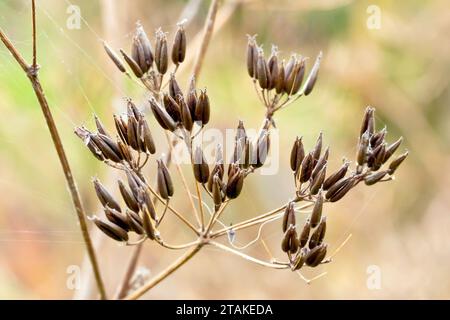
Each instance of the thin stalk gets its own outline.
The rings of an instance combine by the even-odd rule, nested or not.
[[[142,250],[143,246],[143,242],[132,248],[134,249],[130,259],[127,266],[126,271],[121,281],[114,298],[117,299],[122,299],[126,295],[128,290],[129,290],[130,279],[131,279],[136,269],[140,254]]]
[[[48,128],[50,132],[52,140],[65,176],[66,181],[79,222],[84,241],[92,267],[101,299],[106,299],[106,293],[92,242],[88,230],[85,213],[77,187],[57,128],[53,116],[46,98],[37,73],[37,67],[29,66],[22,56],[11,42],[1,28],[0,31],[0,38],[6,47],[10,52],[26,74],[30,81],[42,111]],[[33,42],[35,42],[37,30],[33,29]],[[33,16],[35,16],[35,8],[33,5]],[[34,43],[33,48],[37,47]],[[34,61],[36,56],[32,57]]]
[[[203,203],[198,181],[195,181],[195,185],[198,198],[199,206],[200,210],[201,224],[201,230],[204,231],[205,227],[204,215],[203,208]]]
[[[137,290],[126,297],[125,296],[125,300],[136,300],[148,291],[154,287],[169,276],[183,265],[188,261],[202,248],[203,244],[199,242],[199,244],[192,248],[186,252],[170,265],[165,269]]]

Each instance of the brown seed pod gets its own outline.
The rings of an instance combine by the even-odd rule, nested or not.
[[[292,54],[285,67],[284,83],[285,85],[283,89],[285,92],[285,93],[289,94],[287,83],[289,78],[290,78],[294,68],[298,60],[296,55],[294,54]]]
[[[169,93],[172,98],[176,101],[177,101],[177,97],[180,95],[183,96],[183,93],[175,77],[174,73],[171,73],[169,83]]]
[[[164,107],[167,112],[175,122],[180,122],[181,120],[181,109],[179,105],[175,99],[171,97],[168,93],[164,93],[163,98],[163,103]]]
[[[92,139],[96,146],[101,152],[104,158],[105,158],[117,163],[121,162],[122,158],[120,151],[117,146],[114,146],[116,142],[112,142],[111,144],[108,143],[110,139],[105,139],[103,138],[107,136],[101,136],[101,134],[91,134],[88,138]]]
[[[304,145],[303,147],[302,137],[296,137],[296,139],[292,148],[290,158],[290,164],[292,171],[297,172],[300,167],[305,156]]]
[[[129,143],[129,144],[134,150],[139,151],[138,141],[137,137],[138,125],[137,119],[132,115],[128,114],[127,131],[127,139]]]
[[[118,180],[119,189],[123,199],[128,208],[129,208],[135,212],[139,212],[139,206],[137,200],[131,191],[127,188],[122,180]]]
[[[322,243],[325,236],[326,230],[326,217],[322,217],[322,218],[318,226],[311,236],[309,242],[309,248],[312,249]]]
[[[327,190],[332,186],[338,181],[345,177],[346,174],[349,166],[351,164],[347,161],[345,161],[341,167],[335,172],[332,174],[324,181],[323,186],[323,190]]]
[[[224,167],[223,162],[221,163],[216,161],[216,162],[211,172],[207,185],[207,189],[211,192],[213,191],[213,179],[216,174],[218,175],[219,181],[222,181],[224,173]]]
[[[137,26],[136,35],[142,47],[143,51],[143,55],[146,68],[145,72],[149,70],[152,66],[154,59],[154,57],[152,51],[151,43],[146,33],[143,28],[139,23]]]
[[[196,87],[195,80],[195,76],[192,76],[191,78],[189,87],[187,95],[186,102],[189,108],[191,115],[192,119],[195,119],[195,112],[198,100]]]
[[[117,225],[108,221],[103,221],[99,219],[95,217],[94,216],[93,221],[100,230],[105,234],[111,238],[117,241],[128,241],[128,235],[126,231]]]
[[[275,89],[277,94],[281,94],[283,92],[285,85],[285,80],[284,82],[285,76],[285,72],[284,61],[282,61],[281,64],[278,69],[278,76],[275,81]]]
[[[208,181],[209,175],[209,168],[202,151],[200,147],[196,147],[194,154],[193,161],[193,166],[194,176],[197,181],[202,184],[204,184]]]
[[[291,268],[293,271],[300,270],[301,268],[304,264],[306,260],[306,256],[308,255],[308,249],[306,248],[302,248],[301,250],[297,252],[296,256],[294,257],[294,261]]]
[[[127,162],[130,163],[133,161],[133,157],[131,152],[129,146],[124,143],[120,140],[118,140],[117,143],[118,147],[120,151],[121,157],[122,158]]]
[[[258,55],[257,66],[257,77],[259,85],[262,89],[268,89],[270,82],[269,75],[269,71],[266,60],[265,61],[264,55],[262,51],[262,49],[259,49]]]
[[[138,182],[138,178],[134,172],[132,171],[127,170],[126,172],[127,180],[128,184],[133,195],[138,202],[139,198],[139,194],[141,189],[141,185],[139,180]]]
[[[157,69],[160,74],[164,74],[167,72],[168,66],[168,51],[166,34],[160,29],[159,28],[156,32],[156,36],[155,57],[155,62]]]
[[[312,173],[312,177],[315,178],[318,174],[327,164],[328,159],[329,155],[329,147],[327,147],[327,148],[320,158],[318,160],[316,163]]]
[[[310,267],[315,267],[319,265],[324,259],[326,255],[327,251],[327,247],[326,243],[321,245],[317,246],[313,249],[308,252],[305,263]]]
[[[387,131],[386,127],[383,128],[383,129],[373,134],[370,140],[370,144],[373,149],[377,147],[382,144],[383,144]]]
[[[335,202],[341,199],[348,191],[354,187],[355,183],[355,178],[351,177],[348,178],[340,180],[331,187],[330,187],[325,196],[330,202]]]
[[[312,174],[313,166],[314,168],[313,156],[311,152],[304,157],[304,158],[302,162],[299,179],[301,183],[307,182],[310,178]]]
[[[177,125],[165,109],[164,109],[158,104],[154,98],[151,98],[150,103],[151,109],[153,114],[155,118],[162,128],[173,132],[176,129]]]
[[[76,127],[74,131],[75,134],[81,139],[82,139],[85,144],[91,152],[98,160],[103,161],[105,160],[105,158],[101,151],[95,143],[91,138],[92,133],[90,131],[83,127]]]
[[[137,78],[142,78],[144,74],[144,73],[140,67],[124,50],[120,49],[120,53],[121,53],[124,59],[131,69]]]
[[[98,117],[96,115],[94,116],[96,127],[98,132],[106,136],[110,137],[110,136],[107,132],[104,126]]]
[[[120,116],[116,115],[113,115],[116,130],[120,138],[125,144],[129,145],[127,134],[127,124],[124,119]]]
[[[321,60],[322,58],[322,52],[320,52],[316,59],[315,63],[308,77],[305,82],[303,91],[304,91],[305,96],[309,95],[312,91],[314,87],[317,80],[320,67]]]
[[[267,63],[269,74],[268,72],[269,80],[269,90],[274,89],[278,80],[279,75],[278,54],[278,50],[276,46],[272,46],[271,56],[269,58]]]
[[[368,131],[367,131],[360,137],[358,145],[357,157],[356,157],[358,165],[362,166],[363,165],[367,162],[367,155],[370,139],[370,135]]]
[[[284,252],[296,253],[299,247],[299,241],[297,237],[297,233],[295,227],[296,226],[291,225],[286,231],[283,238],[282,242],[281,247]]]
[[[307,219],[301,233],[300,234],[299,239],[300,247],[303,248],[307,243],[308,242],[311,228],[310,219]]]
[[[369,106],[365,109],[365,111],[360,131],[360,135],[361,137],[364,133],[369,132],[369,136],[372,136],[374,132],[375,128],[375,124],[374,115],[375,109]]]
[[[310,186],[310,192],[312,195],[316,195],[318,193],[322,186],[325,179],[326,173],[326,165],[325,165],[318,174],[314,176],[313,174],[312,179]]]
[[[153,220],[150,215],[148,208],[144,205],[142,208],[142,214],[143,228],[146,234],[149,239],[154,240],[156,237],[156,229]]]
[[[295,211],[295,207],[294,209],[295,203],[292,201],[288,203],[284,212],[282,223],[282,228],[283,232],[287,232],[286,231],[291,225],[295,226],[296,224]]]
[[[252,78],[256,78],[255,75],[256,72],[255,67],[257,60],[257,51],[258,51],[255,36],[252,36],[248,35],[247,54],[247,69],[248,73]]]
[[[263,129],[260,134],[256,142],[256,146],[251,149],[253,149],[252,166],[256,168],[262,167],[264,164],[266,160],[269,153],[270,147],[270,137],[269,133],[270,132],[265,129]]]
[[[401,144],[403,140],[403,137],[400,137],[399,139],[387,147],[386,150],[383,163],[386,163],[395,152]]]
[[[155,145],[154,142],[148,123],[145,119],[141,119],[142,136],[144,144],[146,149],[150,154],[154,154],[156,151]]]
[[[369,157],[368,162],[368,166],[373,170],[375,171],[379,169],[383,164],[384,158],[386,151],[386,143],[384,143],[373,149],[372,153]]]
[[[144,205],[146,209],[150,215],[150,216],[153,220],[157,220],[157,216],[155,208],[153,202],[151,198],[151,194],[148,188],[146,187],[141,187],[138,193],[138,199],[137,199],[140,206],[141,211],[143,211],[143,209]]]
[[[149,68],[146,63],[144,53],[144,49],[142,44],[138,38],[137,36],[134,36],[132,41],[131,56],[132,58],[140,68],[144,74],[149,70]]]
[[[295,57],[295,62],[288,76],[285,75],[285,91],[288,95],[292,95],[297,93],[300,88],[301,84],[303,80],[305,67],[305,62],[303,58],[299,60]]]
[[[142,218],[135,212],[127,209],[126,212],[126,216],[128,224],[130,228],[130,231],[134,231],[136,233],[140,235],[144,234],[143,223]]]
[[[205,89],[200,91],[200,95],[198,99],[195,111],[195,116],[194,118],[196,122],[201,122],[202,125],[206,125],[209,122],[210,118],[210,103],[209,98]]]
[[[322,149],[323,141],[323,134],[321,131],[316,141],[316,143],[313,150],[312,149],[312,154],[314,161],[314,165],[316,164],[320,157]]]
[[[390,171],[378,171],[380,172],[376,172],[372,173],[366,177],[364,179],[365,184],[368,185],[373,185],[375,184],[384,178],[389,172]]]
[[[114,198],[108,191],[101,183],[97,178],[94,178],[93,181],[94,187],[98,198],[101,203],[104,207],[108,206],[109,207],[118,210],[116,211],[121,211],[120,205],[118,203]]]
[[[310,219],[311,227],[314,228],[318,225],[321,219],[322,215],[323,205],[324,199],[322,194],[321,191],[318,195],[313,208]]]
[[[226,194],[229,199],[234,199],[238,197],[242,190],[244,179],[245,177],[242,171],[238,168],[236,168],[236,172],[229,178],[226,187]]]
[[[159,160],[157,160],[158,167],[157,180],[158,190],[162,198],[168,200],[174,193],[173,183],[166,165],[164,163],[160,158]]]
[[[193,121],[190,110],[183,98],[183,97],[179,95],[177,100],[179,105],[180,105],[181,111],[181,120],[183,125],[185,129],[189,131],[189,132],[192,131],[193,125]]]
[[[392,175],[400,165],[407,157],[409,153],[407,150],[406,152],[399,156],[395,159],[389,164],[389,174]]]
[[[183,24],[179,24],[177,32],[176,32],[172,48],[172,53],[171,57],[174,64],[177,65],[183,62],[185,58],[186,50],[186,36]]]
[[[126,69],[122,61],[116,52],[104,41],[103,40],[103,45],[106,52],[109,57],[119,70],[124,73],[126,72]]]
[[[128,232],[130,228],[129,227],[127,219],[125,215],[124,215],[120,212],[107,206],[104,210],[106,218],[111,222],[117,225],[123,229]]]
[[[220,185],[220,181],[221,182],[218,174],[215,174],[212,179],[212,189],[213,199],[215,206],[216,210],[222,203],[223,199],[222,193],[222,189]]]

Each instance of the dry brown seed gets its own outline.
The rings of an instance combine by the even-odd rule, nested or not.
[[[312,180],[310,186],[310,193],[313,195],[317,194],[321,188],[325,179],[326,173],[326,164],[316,176],[313,175]]]
[[[100,138],[100,134],[91,134],[90,137],[94,142],[95,144],[99,149],[104,157],[116,163],[121,162],[122,158],[121,157],[120,150],[115,148],[113,148],[117,150],[113,150],[109,144],[101,137]]]
[[[409,153],[407,150],[406,152],[402,154],[392,161],[389,166],[389,174],[392,175],[400,165],[407,157]]]
[[[324,259],[326,255],[327,250],[327,246],[326,244],[322,244],[322,245],[317,246],[313,249],[309,251],[308,255],[307,255],[305,263],[309,266],[311,267],[315,267],[319,265]]]
[[[208,181],[209,175],[209,168],[202,151],[200,147],[196,147],[196,149],[194,153],[193,164],[193,168],[195,179],[200,183],[204,184]]]
[[[253,153],[252,164],[253,167],[258,168],[263,166],[267,158],[270,148],[270,137],[269,133],[270,132],[265,129],[263,129],[260,134],[257,141],[256,140],[256,145],[253,149]]]
[[[290,242],[290,252],[291,254],[295,254],[298,250],[300,245],[297,233],[295,226],[293,226],[293,232],[291,233]]]
[[[101,183],[97,178],[94,178],[93,181],[94,187],[98,198],[101,203],[104,207],[108,206],[119,211],[121,211],[120,205],[118,203],[114,198],[108,191]]]
[[[295,203],[293,202],[289,202],[284,212],[282,223],[282,228],[283,232],[287,232],[285,231],[292,225],[296,225],[295,211],[295,207],[294,209]]]
[[[269,90],[275,88],[279,76],[278,55],[278,50],[276,46],[272,46],[272,52],[270,57],[269,58],[267,63],[269,72]]]
[[[149,69],[145,60],[144,51],[144,49],[139,39],[135,36],[132,41],[131,56],[134,61],[138,64],[143,73],[146,73]]]
[[[321,219],[322,215],[323,205],[324,200],[323,195],[322,193],[319,193],[315,202],[314,205],[311,215],[311,220],[310,218],[311,223],[311,227],[315,228],[319,223]]]
[[[237,167],[236,171],[228,180],[226,188],[226,194],[228,198],[233,199],[237,198],[241,192],[242,190],[244,179],[244,175],[242,171],[238,168]]]
[[[216,163],[213,168],[210,175],[210,178],[208,179],[207,188],[211,193],[213,189],[213,177],[217,174],[220,181],[222,181],[224,173],[224,168],[223,163],[218,163],[216,160]]]
[[[196,77],[192,76],[190,82],[189,88],[187,96],[187,100],[186,102],[189,108],[191,115],[192,119],[195,119],[195,112],[197,104],[198,101],[196,88],[195,83],[195,78]]]
[[[173,63],[177,65],[183,62],[185,58],[186,50],[186,36],[185,32],[184,27],[181,23],[180,25],[179,23],[177,32],[176,32],[172,48],[172,59]]]
[[[384,158],[383,163],[386,163],[395,152],[401,144],[403,140],[403,137],[400,137],[399,139],[387,147],[386,150]]]
[[[286,93],[288,93],[286,84],[292,73],[295,65],[296,65],[297,61],[297,56],[294,54],[292,54],[285,67],[284,83],[285,85],[284,89]]]
[[[177,101],[177,97],[180,95],[183,96],[183,93],[175,77],[174,73],[171,73],[169,83],[169,93],[172,98],[176,101]]]
[[[183,98],[183,97],[179,95],[177,100],[179,105],[181,109],[181,117],[182,123],[185,129],[189,131],[189,132],[192,131],[193,125],[193,121],[190,110]]]
[[[140,67],[124,50],[120,49],[120,51],[125,60],[137,78],[142,78],[144,74]]]
[[[167,200],[174,194],[174,190],[172,180],[170,176],[170,174],[166,166],[163,161],[160,159],[158,160],[157,161],[158,167],[157,180],[158,190],[162,198],[166,199]]]
[[[151,193],[150,193],[148,188],[147,187],[143,187],[139,190],[138,197],[138,202],[141,203],[141,210],[143,210],[142,208],[144,205],[146,209],[150,215],[153,220],[156,220],[156,216],[157,217],[155,208],[153,202],[151,198]]]
[[[207,94],[206,89],[205,90],[201,90],[199,98],[197,102],[196,108],[195,111],[195,121],[199,121],[203,124],[201,125],[205,125],[209,122],[210,118],[210,103],[209,98]]]
[[[305,72],[305,61],[306,60],[302,59],[299,66],[296,71],[296,74],[293,80],[291,92],[291,94],[295,94],[299,91],[303,81]]]
[[[313,157],[314,161],[314,164],[316,164],[320,157],[322,149],[323,139],[323,134],[321,131],[316,141],[315,147],[314,148],[312,152]]]
[[[309,249],[312,249],[317,246],[321,245],[322,242],[325,236],[326,230],[326,217],[322,217],[322,218],[319,225],[318,226],[311,236],[309,242]]]
[[[99,219],[96,217],[94,217],[93,220],[97,227],[105,234],[113,239],[117,241],[128,241],[128,235],[126,231],[117,225],[108,221],[103,221]]]
[[[135,150],[139,151],[138,141],[137,136],[138,127],[138,123],[134,115],[128,115],[127,132],[127,138],[130,146]]]
[[[343,179],[343,183],[340,188],[335,189],[336,186],[340,184],[340,182],[337,183],[329,189],[326,195],[326,198],[331,202],[335,202],[341,199],[348,191],[354,187],[355,183],[355,179],[353,177],[349,177],[351,178]]]
[[[378,171],[380,172],[375,172],[371,174],[364,178],[364,181],[366,185],[372,185],[378,182],[384,178],[389,172],[390,171]]]
[[[119,70],[124,73],[126,72],[126,69],[122,61],[115,51],[104,41],[103,40],[103,45],[105,50],[107,54]]]
[[[308,253],[308,249],[306,248],[302,248],[297,254],[294,259],[294,262],[292,266],[292,270],[297,271],[295,270],[300,270],[301,268],[304,264],[306,260],[306,257]]]
[[[216,209],[222,204],[223,197],[222,196],[222,190],[220,184],[220,179],[218,174],[215,174],[212,179],[212,189],[213,199]]]
[[[165,109],[164,109],[158,104],[154,98],[151,98],[150,103],[151,109],[153,114],[155,118],[162,128],[170,131],[174,131],[176,129],[177,125]]]
[[[296,137],[296,139],[292,148],[290,158],[290,164],[292,171],[297,172],[300,167],[305,156],[304,145],[303,147],[302,137]]]
[[[149,239],[154,240],[156,237],[156,233],[155,226],[153,220],[150,215],[149,211],[145,205],[142,208],[142,212],[143,228],[146,234]]]
[[[370,140],[370,144],[372,148],[376,148],[377,147],[383,143],[386,135],[387,133],[386,127],[383,128],[383,129],[377,132],[373,135],[372,136]]]
[[[107,206],[104,210],[106,218],[111,222],[117,225],[126,231],[129,231],[129,227],[128,222],[125,215],[124,215],[120,212]]]
[[[175,99],[171,97],[168,93],[164,93],[163,98],[163,102],[165,109],[167,112],[175,122],[177,122],[181,121],[181,109],[179,105]]]
[[[97,131],[102,134],[106,136],[110,137],[110,136],[107,132],[99,118],[95,115],[94,117],[96,126],[97,127]]]
[[[91,152],[98,160],[102,161],[106,160],[102,153],[101,151],[95,143],[90,137],[92,133],[83,127],[76,127],[74,131],[75,134],[81,139],[82,139],[85,144]]]
[[[278,76],[275,81],[275,89],[277,94],[281,94],[283,92],[285,85],[285,80],[284,82],[285,76],[285,72],[284,61],[282,61],[280,66],[278,69]]]
[[[327,163],[329,155],[329,147],[327,147],[327,148],[321,157],[320,157],[315,166],[312,173],[312,177],[315,178],[317,175],[323,168]]]
[[[256,64],[255,57],[257,57],[257,49],[255,37],[257,36],[252,36],[248,35],[247,54],[247,70],[250,77],[255,78],[255,68],[254,68]]]
[[[133,157],[130,151],[129,146],[122,142],[123,141],[118,140],[117,142],[120,152],[122,158],[129,163],[130,163],[133,161]]]
[[[126,170],[127,181],[132,193],[136,200],[139,200],[140,184],[137,180],[137,178],[134,173],[134,172]]]
[[[262,49],[259,49],[257,64],[257,77],[259,84],[262,89],[266,89],[268,88],[270,83],[268,66],[263,54]]]
[[[137,26],[136,35],[142,47],[143,53],[143,57],[145,62],[146,70],[147,71],[151,68],[154,59],[151,46],[151,42],[150,42],[146,33],[143,28],[139,23]]]
[[[307,219],[300,235],[299,238],[300,247],[303,248],[307,243],[308,242],[311,228],[310,219]]]
[[[160,74],[164,74],[167,72],[168,66],[168,54],[167,39],[165,33],[160,29],[159,28],[156,32],[156,36],[155,57],[155,63],[158,70]]]
[[[251,156],[253,151],[252,150],[252,146],[251,142],[247,139],[245,141],[244,151],[244,155],[243,168],[247,169],[250,167],[251,163]]]
[[[302,162],[300,173],[300,177],[299,178],[302,183],[306,182],[310,179],[314,165],[314,162],[312,153],[310,151],[304,158]]]
[[[113,116],[116,129],[117,132],[119,136],[124,143],[129,144],[128,142],[127,133],[127,125],[125,121],[121,117],[114,114]]]
[[[364,133],[369,132],[369,136],[370,135],[374,132],[370,130],[374,130],[374,115],[375,109],[369,106],[365,109],[365,111],[360,131],[360,135],[361,137]]]
[[[335,172],[326,179],[323,184],[323,189],[326,190],[327,190],[332,186],[338,181],[343,178],[346,174],[350,163],[347,161],[345,161],[343,165]]]
[[[287,253],[288,252],[295,253],[298,249],[299,244],[298,241],[296,232],[295,228],[292,224],[285,232],[282,242],[281,246],[283,251]]]
[[[315,63],[306,81],[305,80],[304,91],[305,96],[309,95],[312,91],[314,87],[317,80],[321,61],[322,57],[322,52],[320,52],[316,59]]]
[[[150,154],[154,154],[156,151],[155,145],[147,120],[143,119],[142,118],[142,123],[141,125],[144,142],[146,149]]]
[[[298,90],[303,80],[304,72],[304,61],[303,59],[299,60],[295,57],[295,62],[288,76],[285,75],[285,93],[289,95],[297,93],[293,89],[297,88],[297,92]]]
[[[137,200],[133,194],[125,185],[123,181],[119,180],[118,181],[119,189],[123,199],[128,208],[129,208],[135,212],[139,212],[139,206]]]
[[[358,165],[362,166],[363,165],[367,162],[367,155],[369,144],[370,139],[370,135],[368,131],[366,131],[360,138],[358,143],[357,160]]]
[[[138,234],[140,235],[144,234],[143,223],[142,218],[136,213],[132,211],[127,209],[126,211],[126,215],[127,221],[131,231],[133,231]]]
[[[372,157],[368,159],[370,160],[369,161],[373,159],[373,162],[371,167],[369,163],[369,165],[374,171],[378,170],[382,165],[383,163],[386,151],[386,143],[383,143],[374,149],[372,153]]]

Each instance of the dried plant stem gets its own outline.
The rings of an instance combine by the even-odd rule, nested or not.
[[[219,5],[221,0],[212,0],[209,10],[207,18],[204,25],[204,33],[200,47],[198,53],[194,67],[193,72],[195,79],[198,79],[206,52],[208,48],[211,37],[214,29],[214,25]]]
[[[16,49],[4,32],[0,28],[0,38],[4,44],[27,75],[30,81],[43,113],[62,167],[65,177],[77,215],[84,241],[92,267],[101,299],[106,299],[106,293],[100,272],[97,260],[91,239],[89,234],[84,211],[81,200],[71,169],[60,137],[52,114],[47,101],[37,73],[37,66],[34,61],[33,66],[29,66],[20,53]],[[36,49],[36,36],[35,23],[33,23],[33,51]],[[33,17],[35,17],[35,7],[33,4]],[[33,60],[36,60],[35,52],[33,52]]]
[[[144,241],[136,246],[135,247],[132,254],[127,266],[123,279],[122,279],[115,295],[115,299],[122,299],[126,295],[129,288],[130,281],[136,269],[140,254],[142,250]]]
[[[32,32],[33,56],[33,60],[32,65],[33,69],[37,69],[37,50],[36,31],[36,11],[35,0],[32,0]]]
[[[196,181],[195,180],[195,185],[198,198],[199,208],[200,208],[201,226],[201,230],[204,231],[205,227],[204,215],[203,208],[203,202],[202,200],[201,191],[199,187],[199,183]]]
[[[125,298],[125,300],[136,300],[144,294],[162,281],[169,276],[188,261],[201,249],[204,244],[199,242],[197,245],[186,252],[175,261],[169,266],[160,273],[145,284],[140,288]]]

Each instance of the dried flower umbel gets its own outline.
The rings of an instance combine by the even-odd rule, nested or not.
[[[317,81],[322,52],[308,72],[307,58],[294,53],[286,60],[280,58],[277,48],[273,47],[268,59],[254,37],[249,36],[247,50],[247,71],[253,82],[258,96],[266,109],[262,127],[254,139],[248,138],[243,121],[239,121],[236,132],[234,150],[229,163],[225,168],[220,144],[216,152],[216,161],[210,166],[205,159],[203,146],[193,144],[200,131],[210,122],[211,102],[206,90],[197,90],[195,78],[191,78],[186,91],[182,90],[176,75],[179,66],[185,60],[187,39],[183,24],[179,25],[169,49],[167,35],[161,29],[157,29],[154,49],[142,26],[138,25],[132,41],[131,54],[121,51],[127,66],[150,93],[148,106],[158,125],[167,132],[169,146],[180,142],[186,145],[190,153],[192,165],[192,178],[196,186],[198,206],[187,188],[197,225],[189,220],[186,212],[181,213],[170,205],[170,200],[182,192],[174,189],[173,178],[170,170],[171,148],[167,158],[156,159],[156,188],[151,185],[142,169],[158,150],[150,130],[151,126],[142,111],[144,106],[138,107],[128,98],[126,114],[114,115],[116,133],[111,136],[97,117],[95,133],[81,126],[74,131],[84,142],[95,158],[114,168],[124,171],[124,179],[117,181],[120,197],[104,187],[98,179],[94,179],[95,192],[104,209],[104,217],[93,219],[96,225],[106,236],[133,246],[149,239],[169,249],[192,248],[192,255],[188,255],[187,260],[205,245],[212,245],[261,265],[277,269],[299,270],[306,266],[313,268],[332,260],[327,256],[328,246],[324,241],[327,227],[326,206],[341,199],[361,182],[370,185],[392,180],[393,175],[407,156],[407,152],[391,160],[401,143],[402,138],[388,145],[386,128],[377,131],[373,107],[366,108],[357,142],[357,152],[354,163],[344,159],[343,165],[332,172],[328,167],[330,149],[324,147],[324,136],[320,133],[311,151],[305,148],[303,138],[296,138],[291,149],[289,166],[293,173],[295,192],[285,205],[229,227],[217,228],[217,223],[230,201],[239,198],[249,176],[263,166],[267,159],[270,148],[270,129],[275,125],[274,114],[301,97],[311,94]],[[262,224],[282,217],[281,248],[288,258],[284,261],[263,261],[218,242],[219,237],[227,235],[229,239],[234,239],[236,231]],[[158,230],[167,211],[173,213],[195,233],[196,239],[192,242],[180,245],[169,245]],[[108,44],[104,43],[106,53],[119,70],[131,77],[121,59]],[[205,222],[202,198],[206,196],[212,205],[211,217]],[[298,219],[298,214],[309,208],[307,219]],[[157,203],[162,203],[165,208],[158,208]],[[146,291],[138,289],[136,296]]]

